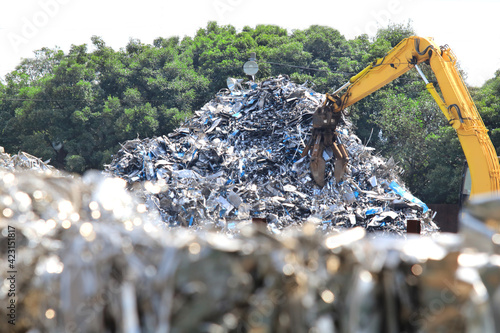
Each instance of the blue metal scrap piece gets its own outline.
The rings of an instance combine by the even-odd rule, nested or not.
[[[389,186],[395,193],[399,195],[403,198],[409,201],[418,205],[423,208],[423,212],[426,213],[429,209],[427,205],[419,199],[415,197],[410,193],[403,189],[397,182],[393,181],[389,184]]]

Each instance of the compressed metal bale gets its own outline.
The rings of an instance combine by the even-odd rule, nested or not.
[[[46,173],[1,171],[0,201],[3,217],[0,221],[1,247],[6,248],[13,227],[16,256],[14,267],[16,298],[9,296],[10,285],[5,283],[0,290],[0,301],[5,304],[15,299],[15,327],[6,320],[0,321],[0,331],[22,332],[36,329],[41,332],[120,331],[169,332],[211,331],[216,332],[302,332],[314,331],[359,332],[452,332],[487,331],[495,326],[492,314],[498,312],[497,303],[488,301],[498,293],[500,284],[491,278],[500,266],[493,258],[477,262],[471,253],[461,253],[461,238],[456,235],[435,235],[431,237],[368,237],[365,229],[360,227],[337,232],[323,232],[311,221],[299,226],[284,228],[280,234],[273,234],[264,226],[241,221],[232,231],[168,228],[158,217],[147,212],[142,201],[126,188],[125,181],[98,173],[90,173],[82,177],[50,175]],[[1,318],[8,318],[10,310],[5,306],[0,308]],[[10,273],[2,269],[2,281],[9,281]],[[1,257],[0,266],[8,267],[7,257]],[[110,189],[115,200],[108,201]]]

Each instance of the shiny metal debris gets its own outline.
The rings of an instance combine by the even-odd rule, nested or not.
[[[52,166],[46,161],[42,161],[41,159],[31,155],[25,152],[20,152],[17,154],[11,155],[5,152],[4,148],[0,146],[0,169],[7,169],[12,171],[17,170],[36,170],[45,171],[58,172],[57,169]]]
[[[231,90],[223,89],[181,126],[168,136],[132,140],[124,143],[106,170],[111,174],[124,179],[131,184],[141,184],[150,209],[158,210],[162,218],[168,225],[232,229],[237,223],[253,218],[266,218],[272,229],[278,232],[286,227],[314,220],[323,231],[331,231],[360,226],[368,230],[399,234],[405,234],[407,219],[420,219],[425,233],[432,233],[438,230],[426,205],[408,192],[399,178],[399,169],[392,159],[387,160],[375,154],[374,149],[363,144],[355,134],[351,123],[346,118],[336,130],[349,155],[350,166],[341,182],[335,182],[333,152],[325,149],[326,171],[326,185],[321,189],[313,182],[309,169],[309,156],[301,157],[301,153],[309,139],[312,113],[325,97],[305,85],[297,85],[283,75],[266,80],[246,89],[234,85]]]
[[[264,225],[241,222],[235,225],[236,232],[230,234],[214,230],[187,228],[170,228],[158,217],[148,212],[143,201],[128,190],[125,180],[91,172],[81,177],[63,177],[36,171],[12,172],[0,169],[0,245],[6,250],[9,240],[14,239],[16,258],[11,264],[4,253],[0,258],[2,285],[0,289],[0,332],[279,332],[344,332],[499,332],[499,327],[493,316],[499,313],[500,263],[498,256],[463,248],[460,235],[436,233],[428,236],[387,237],[369,238],[365,227],[350,228],[340,232],[319,230],[313,221],[294,227],[284,228],[279,235],[270,233]],[[11,299],[15,305],[15,326],[8,323]],[[15,274],[4,269],[14,264]],[[232,206],[236,198],[226,199]]]

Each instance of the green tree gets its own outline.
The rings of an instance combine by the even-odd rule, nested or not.
[[[390,23],[386,28],[382,28],[378,30],[376,36],[376,40],[384,40],[390,43],[390,48],[395,47],[401,41],[405,38],[416,35],[412,26],[410,20],[407,24],[397,23]]]
[[[396,94],[391,90],[384,93],[385,97],[379,114],[372,116],[372,121],[379,126],[380,130],[378,134],[380,139],[379,150],[385,156],[392,156],[404,170],[403,179],[416,195],[422,197],[431,202],[455,202],[458,197],[458,181],[464,158],[458,139],[452,128],[447,124],[446,120],[430,95],[424,90],[419,97],[412,99],[403,94]],[[446,178],[446,184],[440,178]]]
[[[476,100],[476,104],[486,127],[490,130],[489,134],[493,144],[496,149],[498,155],[500,156],[500,70],[498,70],[493,78],[489,80],[479,89],[473,94],[473,98]]]
[[[331,92],[376,59],[383,56],[404,38],[415,34],[410,24],[392,24],[379,30],[373,40],[364,34],[348,41],[337,29],[317,25],[301,30],[288,30],[275,25],[246,26],[239,32],[235,27],[210,22],[191,37],[157,37],[151,45],[132,38],[123,49],[113,50],[100,37],[92,36],[92,51],[85,45],[73,45],[67,54],[58,49],[43,48],[35,52],[33,58],[24,60],[0,84],[0,122],[1,144],[10,152],[23,150],[68,170],[78,172],[91,168],[101,168],[119,148],[120,141],[167,134],[226,86],[226,78],[231,77],[247,79],[241,68],[254,51],[259,65],[258,80],[284,73],[299,84],[307,82],[318,92]],[[452,202],[456,200],[463,154],[453,129],[446,124],[435,103],[425,91],[423,83],[415,71],[411,71],[347,109],[360,138],[388,157],[392,155],[405,170],[404,179],[412,191],[425,202]],[[497,150],[500,146],[500,71],[483,86],[471,91]],[[422,68],[431,81],[436,80],[429,67],[423,64]]]

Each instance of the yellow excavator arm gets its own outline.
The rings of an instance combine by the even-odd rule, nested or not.
[[[323,186],[324,182],[325,161],[322,156],[324,147],[332,147],[336,158],[335,165],[335,177],[338,181],[342,176],[347,160],[347,155],[343,146],[336,138],[334,132],[340,118],[341,111],[384,86],[413,68],[417,69],[426,83],[426,87],[433,97],[450,124],[456,131],[470,169],[472,185],[471,196],[484,193],[499,192],[500,188],[500,168],[497,155],[489,137],[485,126],[456,66],[456,58],[449,48],[437,46],[432,39],[413,36],[403,40],[383,57],[378,59],[359,73],[351,78],[347,83],[331,95],[327,93],[325,103],[317,109],[313,116],[313,128],[311,140],[304,151],[303,157],[311,150],[311,169],[313,177],[318,185]],[[418,65],[423,62],[428,63],[433,71],[441,90],[442,98],[432,84],[428,82]],[[339,94],[341,90],[346,90],[343,94]]]

